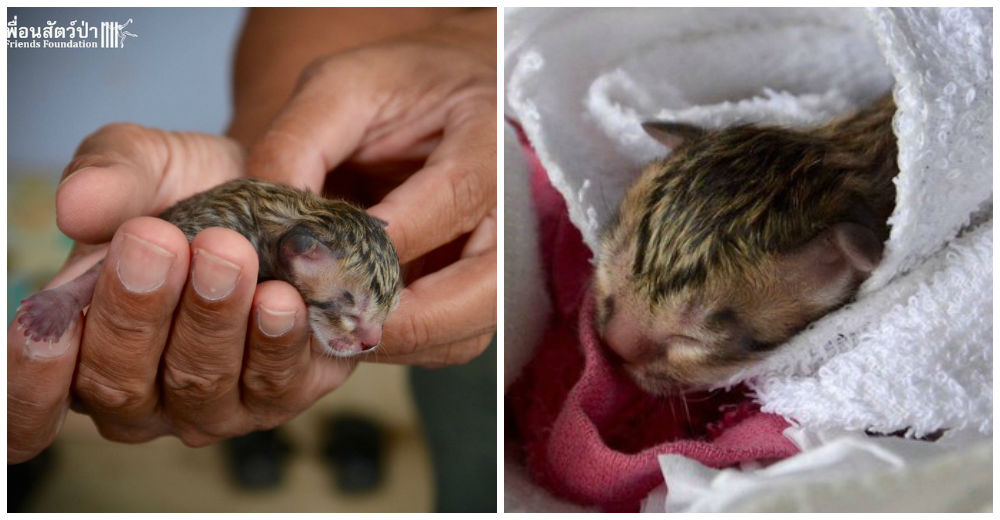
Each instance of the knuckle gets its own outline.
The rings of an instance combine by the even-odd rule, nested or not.
[[[86,363],[81,363],[78,372],[76,383],[76,395],[89,409],[117,415],[129,415],[142,411],[147,401],[148,389],[141,383],[124,379],[117,380],[101,372],[88,367]]]
[[[242,384],[246,391],[255,398],[273,400],[288,397],[293,389],[297,387],[300,379],[300,372],[293,367],[265,370],[249,367],[244,371]]]
[[[183,399],[202,399],[208,396],[217,396],[229,390],[234,385],[234,376],[221,371],[203,370],[193,370],[186,366],[179,365],[176,361],[171,362],[169,358],[164,362],[163,379],[163,385],[166,390]]]
[[[478,182],[478,176],[470,172],[464,172],[456,165],[449,166],[454,170],[454,174],[449,176],[449,186],[452,202],[451,206],[454,212],[453,218],[463,233],[472,230],[481,218],[481,211],[486,205],[486,197],[485,190],[481,189]]]

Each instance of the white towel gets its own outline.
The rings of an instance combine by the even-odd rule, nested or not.
[[[792,428],[786,434],[804,448],[803,453],[762,468],[714,469],[677,455],[660,455],[661,472],[670,483],[653,491],[643,503],[642,512],[803,512],[979,512],[992,510],[992,440],[974,434],[942,439],[935,443],[917,442],[891,437],[870,437],[858,432],[806,432]]]
[[[779,413],[806,427],[864,429],[885,432],[907,429],[917,436],[943,428],[992,433],[992,13],[990,9],[847,9],[522,9],[507,16],[506,72],[507,114],[521,124],[556,187],[567,200],[571,217],[593,249],[597,232],[642,164],[665,152],[643,133],[638,123],[649,118],[684,120],[714,127],[745,120],[797,125],[814,124],[861,105],[892,87],[899,107],[894,126],[899,142],[897,201],[884,260],[863,287],[856,302],[825,317],[739,377],[751,379],[765,410]],[[539,318],[506,306],[505,321],[513,327]],[[506,291],[510,295],[519,282],[507,278]],[[508,259],[519,247],[507,239]],[[508,225],[522,216],[505,213]]]

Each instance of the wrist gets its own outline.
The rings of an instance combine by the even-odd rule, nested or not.
[[[414,36],[419,40],[439,43],[462,48],[475,54],[479,59],[488,64],[495,70],[497,61],[496,49],[497,41],[496,22],[496,8],[474,8],[454,15],[442,20],[430,28],[417,32]]]
[[[260,136],[291,94],[303,69],[316,59],[333,53],[425,29],[468,10],[452,8],[368,8],[270,9],[257,8],[249,10],[236,51],[233,75],[233,115],[226,134],[247,148]]]

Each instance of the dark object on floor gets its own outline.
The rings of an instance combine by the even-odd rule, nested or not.
[[[466,364],[437,369],[410,368],[410,380],[431,453],[436,489],[435,512],[497,512],[497,399],[497,348],[495,336],[489,347],[477,358]]]
[[[380,484],[383,478],[384,443],[379,426],[370,419],[359,415],[344,414],[334,417],[330,420],[324,433],[323,455],[332,467],[338,488],[347,493],[363,493],[375,490]]]
[[[18,464],[8,465],[7,474],[7,513],[24,512],[26,504],[34,493],[41,485],[54,466],[56,456],[52,446],[28,461]]]
[[[284,469],[290,450],[289,444],[279,435],[277,429],[254,432],[243,436],[230,439],[225,442],[225,447],[228,469],[231,476],[239,486],[251,489],[266,489],[276,487],[281,481]]]

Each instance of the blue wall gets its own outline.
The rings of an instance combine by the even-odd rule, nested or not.
[[[105,21],[133,21],[126,29],[139,37],[127,39],[122,49],[7,49],[8,67],[8,166],[12,169],[34,171],[57,177],[81,139],[105,123],[127,121],[170,129],[221,132],[228,121],[231,109],[230,82],[233,52],[244,12],[237,8],[8,8],[7,21],[17,15],[19,26],[45,26],[46,20],[58,21],[57,26],[68,26],[71,20],[85,20],[93,26]]]

